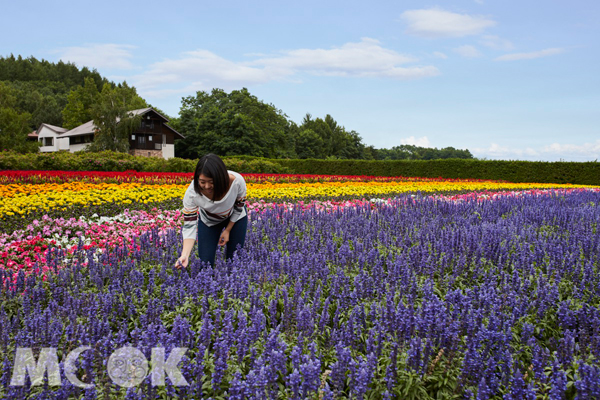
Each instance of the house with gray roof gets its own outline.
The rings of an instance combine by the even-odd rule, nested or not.
[[[150,107],[131,111],[130,114],[141,116],[140,125],[130,136],[129,140],[130,148],[129,153],[133,155],[153,157],[161,157],[167,159],[174,157],[174,141],[184,136],[168,125],[168,119]],[[43,123],[37,131],[38,139],[42,144],[39,152],[47,152],[66,151],[73,152],[84,150],[94,139],[96,128],[93,120],[69,130]]]

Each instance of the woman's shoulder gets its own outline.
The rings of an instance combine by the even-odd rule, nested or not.
[[[239,173],[234,171],[228,170],[228,174],[233,177],[234,177],[232,184],[240,184],[243,182],[245,183],[244,177]]]

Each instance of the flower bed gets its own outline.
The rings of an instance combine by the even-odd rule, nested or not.
[[[127,209],[146,210],[152,208],[173,209],[189,185],[190,174],[183,184],[179,180],[185,178],[184,174],[160,174],[153,178],[147,173],[95,173],[91,172],[67,173],[61,176],[55,172],[43,174],[38,171],[23,173],[5,171],[3,175],[13,183],[0,184],[0,194],[4,200],[0,207],[0,232],[10,232],[17,229],[22,229],[30,222],[47,214],[53,218],[66,214],[89,216],[95,214],[110,216],[116,215]],[[574,188],[584,188],[590,186],[496,182],[492,181],[425,179],[400,177],[387,179],[375,177],[351,177],[332,176],[328,181],[319,176],[288,175],[279,180],[273,175],[255,175],[248,175],[247,198],[251,201],[262,200],[281,203],[316,200],[335,201],[359,199],[373,197],[391,197],[404,193],[461,193],[487,191]],[[41,178],[49,181],[34,183],[24,183],[32,180],[37,182]],[[85,177],[82,181],[72,180],[78,177]],[[64,183],[58,183],[55,179],[65,179]],[[181,183],[168,183],[177,181]]]
[[[0,235],[4,267],[0,267],[0,398],[283,398],[412,398],[417,399],[486,398],[598,398],[600,391],[600,189],[562,186],[559,190],[537,187],[512,190],[505,184],[496,191],[457,192],[431,191],[343,199],[299,197],[297,201],[248,201],[250,223],[246,245],[233,260],[225,263],[219,251],[214,269],[201,264],[193,253],[190,268],[177,271],[172,267],[181,249],[180,214],[167,208],[125,211],[115,206],[114,213],[80,217],[68,209],[62,217],[46,215],[23,228]],[[153,386],[151,377],[129,389],[116,385],[106,369],[110,354],[125,346],[133,346],[150,359],[153,348],[188,348],[179,366],[187,384],[176,388],[168,376],[165,386]],[[75,387],[61,371],[62,386],[11,386],[16,347],[57,348],[62,356],[78,346],[92,346],[76,361],[76,375],[92,388]]]

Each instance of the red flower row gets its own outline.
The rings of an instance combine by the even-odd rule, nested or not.
[[[193,173],[149,172],[126,171],[121,172],[83,171],[0,171],[0,184],[20,184],[63,183],[75,181],[97,183],[103,182],[112,183],[133,183],[158,184],[187,184],[193,179]],[[491,182],[487,180],[471,179],[449,179],[443,178],[405,177],[401,176],[389,177],[358,175],[319,175],[297,174],[266,174],[242,173],[248,183],[303,183],[326,182],[389,182],[394,181],[417,182],[437,182],[441,181],[448,182]]]

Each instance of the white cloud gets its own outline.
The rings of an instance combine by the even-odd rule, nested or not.
[[[454,13],[437,8],[428,9],[408,10],[401,14],[401,19],[407,23],[407,33],[418,36],[429,38],[463,37],[482,33],[485,29],[496,25],[495,21],[483,16]]]
[[[506,51],[514,49],[514,45],[509,41],[493,35],[484,35],[479,42],[484,46],[491,48],[495,50],[502,50]]]
[[[575,155],[595,157],[600,159],[600,139],[592,143],[586,143],[582,145],[570,144],[565,144],[553,143],[549,145],[543,147],[542,151],[545,153],[558,155],[565,154],[571,154]]]
[[[521,147],[516,148],[504,146],[502,146],[496,143],[491,143],[489,147],[485,148],[474,148],[470,151],[477,157],[493,158],[500,159],[521,159],[535,157],[540,156],[539,152],[529,147],[525,148]]]
[[[217,87],[226,90],[283,79],[295,80],[300,73],[323,76],[358,77],[372,77],[402,79],[410,79],[434,76],[440,74],[435,66],[417,66],[404,64],[414,64],[417,59],[383,47],[376,39],[364,38],[360,42],[350,43],[329,49],[299,49],[286,51],[274,56],[259,58],[255,60],[239,62],[228,60],[206,50],[198,50],[184,53],[179,59],[169,59],[153,64],[148,71],[135,77],[134,84],[145,93],[151,92],[157,95],[182,93],[192,87],[196,90],[205,90]],[[170,85],[170,89],[162,89],[161,85]],[[177,85],[186,86],[177,89]]]
[[[511,147],[498,145],[497,143],[491,143],[487,148],[476,148],[470,149],[474,156],[481,158],[502,159],[506,160],[510,159],[514,160],[518,159],[533,160],[547,160],[556,161],[560,160],[571,161],[587,161],[600,160],[600,139],[592,143],[576,144],[567,144],[553,143],[536,149],[529,147]]]
[[[564,52],[564,49],[560,48],[550,48],[548,49],[526,53],[517,53],[507,54],[496,58],[495,61],[509,61],[530,59],[534,59],[549,56],[556,55]]]
[[[250,64],[276,70],[287,71],[291,74],[297,71],[305,71],[317,75],[344,76],[357,76],[362,77],[371,76],[401,78],[414,78],[438,74],[436,67],[403,67],[399,65],[416,62],[415,58],[400,54],[393,50],[382,48],[378,40],[363,38],[359,43],[347,43],[340,47],[329,49],[299,49],[286,52],[280,56],[259,59]]]
[[[481,57],[482,54],[473,46],[469,45],[463,45],[452,50],[463,57],[468,58],[474,58]]]
[[[409,136],[411,137],[400,139],[400,143],[404,145],[413,145],[421,147],[432,147],[431,143],[427,136],[419,137],[420,138],[415,138],[415,136]]]
[[[433,55],[434,57],[442,59],[447,59],[448,57],[445,53],[439,52],[434,52]]]
[[[207,50],[197,50],[184,53],[180,59],[169,59],[152,64],[150,69],[142,74],[135,77],[136,86],[141,90],[150,90],[162,85],[185,85],[185,88],[176,89],[172,88],[167,90],[172,94],[189,89],[191,82],[197,90],[210,89],[214,87],[220,87],[224,89],[259,83],[264,83],[282,76],[282,74],[262,68],[258,68],[227,60]]]
[[[134,57],[130,52],[137,47],[130,45],[108,44],[91,44],[86,46],[62,48],[56,51],[60,54],[59,58],[64,61],[74,63],[80,67],[84,67],[99,69],[132,69],[133,65],[130,60]]]

